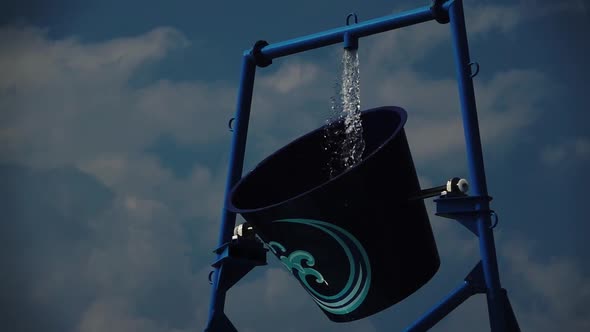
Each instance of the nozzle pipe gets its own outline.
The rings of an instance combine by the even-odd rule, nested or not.
[[[357,50],[358,48],[358,38],[357,38],[353,36],[349,33],[345,33],[344,36],[344,49],[351,50]]]

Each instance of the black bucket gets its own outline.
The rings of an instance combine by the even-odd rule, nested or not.
[[[416,291],[433,277],[440,265],[437,248],[423,201],[408,198],[421,190],[403,127],[408,115],[400,107],[381,107],[361,113],[365,146],[363,159],[359,164],[332,178],[327,167],[330,156],[324,149],[324,126],[305,135],[282,148],[261,162],[257,167],[238,182],[231,192],[226,206],[229,210],[240,214],[253,225],[257,234],[303,286],[317,304],[332,321],[343,322],[364,318],[397,303]]]

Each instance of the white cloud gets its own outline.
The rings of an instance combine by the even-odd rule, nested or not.
[[[514,1],[507,4],[499,4],[495,1],[464,1],[465,18],[469,42],[476,42],[486,37],[491,33],[496,32],[500,33],[507,38],[516,37],[515,30],[528,22],[545,18],[552,15],[580,15],[581,1],[552,1],[524,0]],[[366,58],[369,65],[375,67],[379,70],[412,66],[430,56],[434,49],[445,43],[450,44],[450,38],[449,25],[442,25],[434,21],[379,34],[379,35],[368,38],[368,46],[361,42],[362,59]],[[398,7],[393,12],[400,12],[407,9]]]
[[[468,24],[469,34],[475,36],[487,33],[491,31],[498,30],[503,33],[507,33],[520,23],[523,19],[522,13],[520,11],[518,6],[513,4],[509,5],[472,3],[467,1],[466,6],[466,24]]]
[[[549,146],[545,147],[541,153],[541,160],[547,164],[557,164],[565,159],[567,155],[566,148],[563,144],[559,146]]]
[[[563,139],[561,142],[544,146],[540,152],[540,160],[549,166],[555,166],[564,163],[574,163],[586,161],[590,159],[590,140],[586,137],[578,137],[574,138]]]
[[[116,39],[104,42],[84,43],[74,39],[50,40],[45,31],[34,28],[2,27],[0,31],[0,71],[7,73],[0,78],[0,97],[2,109],[0,129],[0,153],[3,159],[45,167],[75,163],[103,153],[127,153],[131,151],[143,151],[161,135],[167,134],[182,142],[194,144],[208,144],[225,139],[227,133],[225,125],[234,105],[234,89],[227,86],[198,82],[176,83],[164,81],[154,82],[144,87],[134,87],[129,82],[149,62],[162,59],[175,48],[187,45],[187,40],[177,31],[170,28],[158,28],[139,36]]]
[[[111,208],[103,215],[91,221],[94,236],[92,240],[94,244],[85,261],[86,265],[78,268],[84,273],[79,276],[85,278],[95,296],[80,320],[79,331],[98,331],[106,329],[114,331],[142,330],[155,331],[176,331],[192,329],[197,325],[205,322],[195,320],[194,309],[206,300],[204,294],[208,294],[208,284],[205,276],[201,273],[194,274],[191,270],[191,262],[188,255],[190,244],[180,220],[174,212],[157,202],[127,196],[117,198]]]
[[[190,144],[212,144],[220,141],[220,139],[229,137],[226,125],[229,117],[233,112],[236,97],[234,89],[222,84],[203,82],[180,82],[160,81],[136,92],[136,106],[143,118],[128,124],[139,130],[147,129],[153,131],[153,135],[164,133],[169,134],[181,143]]]
[[[405,67],[409,65],[413,65],[429,56],[432,50],[444,43],[450,43],[449,25],[442,25],[434,21],[376,35],[368,48],[361,42],[361,47],[367,50],[362,54],[367,54],[367,60],[370,65]],[[464,1],[465,17],[469,40],[475,40],[495,31],[506,33],[510,31],[527,19],[543,15],[538,14],[534,16],[530,13],[542,10],[544,15],[555,10],[545,10],[546,6],[528,6],[521,4],[502,5],[495,3],[484,3],[477,1]]]
[[[163,324],[139,316],[131,305],[127,302],[126,298],[105,298],[95,302],[81,318],[77,331],[82,332],[101,332],[105,331],[120,332],[178,332],[195,330],[191,328],[181,329],[171,328]]]
[[[119,290],[126,291],[131,291],[145,287],[161,278],[170,279],[185,278],[192,279],[182,253],[189,249],[180,222],[170,210],[156,202],[144,200],[132,197],[118,197],[109,211],[103,216],[92,221],[94,231],[105,246],[96,246],[92,251],[88,260],[89,275],[99,277],[95,280],[101,288],[110,292]],[[177,271],[174,276],[164,270]],[[145,213],[142,209],[149,209],[149,213]]]
[[[558,329],[573,331],[583,331],[590,328],[590,312],[587,308],[590,304],[590,277],[580,268],[581,262],[575,259],[566,257],[551,257],[542,261],[531,257],[535,249],[533,245],[520,240],[504,242],[501,251],[503,258],[507,262],[508,270],[512,279],[512,287],[519,287],[512,290],[512,294],[520,295],[511,301],[517,312],[517,317],[521,319],[523,329],[539,331],[554,331]]]
[[[135,213],[149,214],[157,206],[174,211],[172,219],[177,221],[191,219],[202,225],[194,240],[197,246],[208,249],[213,248],[218,228],[226,170],[225,164],[214,169],[200,161],[196,164],[187,179],[178,179],[154,157],[144,152],[159,136],[167,134],[184,144],[203,145],[224,143],[229,139],[226,123],[235,103],[234,89],[226,85],[200,82],[180,82],[158,81],[143,87],[135,87],[128,83],[148,62],[162,59],[175,48],[186,46],[188,42],[180,32],[170,28],[158,28],[142,35],[86,44],[74,38],[51,40],[45,30],[29,27],[1,27],[0,35],[0,71],[7,74],[0,77],[0,101],[2,108],[0,127],[0,155],[2,160],[46,168],[72,164],[95,176],[121,197],[128,197],[128,206],[136,206]]]
[[[20,313],[12,324],[2,320],[3,326],[18,328],[25,325],[52,331],[66,329],[70,330],[89,331],[105,329],[119,331],[139,329],[153,331],[174,331],[178,329],[192,328],[205,322],[196,320],[193,310],[203,301],[202,296],[208,289],[205,275],[192,273],[191,242],[199,240],[187,235],[182,219],[168,206],[168,202],[127,194],[114,196],[92,177],[71,168],[51,171],[24,169],[12,166],[20,172],[11,172],[14,181],[24,186],[2,191],[3,198],[13,194],[22,198],[14,202],[0,224],[2,237],[15,239],[6,242],[5,258],[9,257],[7,273],[1,273],[3,294],[14,295],[14,311]],[[50,324],[43,323],[46,312],[51,314]],[[59,204],[63,201],[70,202],[70,207],[64,210]],[[206,259],[199,254],[199,266]],[[8,175],[2,173],[4,181]]]
[[[14,89],[31,88],[43,86],[48,87],[64,82],[64,77],[92,81],[110,80],[113,84],[117,80],[126,80],[131,73],[145,63],[163,58],[170,50],[175,47],[188,45],[188,41],[177,30],[165,27],[155,29],[139,37],[119,38],[104,42],[89,44],[82,43],[75,38],[71,38],[53,41],[47,37],[48,30],[31,27],[5,26],[0,29],[0,66],[4,75],[0,80],[0,91],[10,88]]]
[[[579,13],[580,4],[575,1],[560,1],[520,0],[505,4],[499,4],[494,1],[464,1],[465,12],[468,31],[473,38],[485,37],[488,33],[496,31],[502,33],[509,33],[519,26],[528,22],[545,18],[549,16],[555,17],[561,15],[581,14]]]
[[[291,93],[296,89],[301,88],[317,79],[318,73],[320,71],[319,67],[310,63],[294,62],[279,67],[279,69],[275,72],[262,78],[260,83],[263,88],[275,89],[279,92],[284,94],[287,93]]]
[[[575,150],[576,156],[580,157],[581,158],[589,158],[590,156],[590,138],[581,137],[576,140],[575,145]]]
[[[194,165],[189,175],[185,178],[178,178],[169,170],[165,169],[155,157],[141,154],[110,154],[100,155],[93,159],[82,161],[77,167],[95,176],[111,189],[126,199],[126,205],[135,207],[139,211],[160,206],[172,210],[174,220],[191,220],[198,225],[199,232],[194,244],[204,250],[214,248],[221,216],[225,181],[225,167],[218,167],[215,171],[210,168],[199,163]]]
[[[463,126],[456,82],[450,79],[433,79],[424,77],[420,74],[406,69],[399,69],[373,77],[363,77],[365,83],[363,87],[364,99],[376,105],[400,105],[408,111],[408,121],[406,129],[411,150],[418,162],[440,160],[452,153],[461,152],[464,146]],[[544,92],[550,82],[542,73],[530,70],[512,70],[496,73],[490,80],[484,81],[480,80],[475,83],[477,108],[482,140],[484,145],[507,143],[539,117],[538,107],[544,96]]]

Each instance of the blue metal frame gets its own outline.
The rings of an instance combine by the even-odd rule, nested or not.
[[[345,48],[357,48],[359,38],[433,20],[443,23],[450,23],[463,121],[470,180],[473,196],[439,198],[437,202],[437,215],[457,220],[479,237],[481,260],[468,275],[460,286],[409,327],[405,331],[426,331],[471,296],[480,293],[486,293],[490,325],[492,332],[511,332],[520,331],[505,290],[501,288],[489,206],[490,197],[488,196],[475,99],[462,0],[434,0],[432,5],[401,13],[387,16],[269,45],[265,42],[258,42],[254,47],[243,54],[242,70],[225,195],[227,199],[231,189],[240,179],[242,172],[256,67],[266,67],[273,59],[343,42]],[[230,287],[256,266],[265,264],[265,250],[249,240],[231,241],[236,215],[223,208],[217,259],[214,265],[210,310],[206,332],[230,332],[237,331],[224,314],[225,296]]]

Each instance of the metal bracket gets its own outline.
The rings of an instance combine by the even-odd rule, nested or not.
[[[255,267],[267,264],[266,257],[267,250],[262,243],[254,239],[241,239],[229,242],[216,249],[214,252],[218,254],[218,259],[211,265],[218,270],[220,276],[218,280],[218,288],[223,291],[227,291],[231,287],[251,270]]]
[[[263,48],[269,45],[269,43],[263,40],[258,40],[254,45],[250,53],[256,65],[263,68],[268,66],[272,63],[272,59],[265,58],[261,51],[262,49]]]
[[[487,288],[486,285],[483,272],[482,262],[480,260],[476,265],[465,278],[464,280],[469,286],[472,290],[474,294],[482,293],[486,293]]]
[[[216,269],[214,274],[209,276],[210,280],[213,275],[213,282],[216,292],[220,294],[224,294],[234,285],[255,267],[267,264],[266,257],[267,250],[262,243],[255,239],[241,238],[240,239],[225,243],[214,251],[218,255],[218,259],[211,265]],[[216,332],[220,331],[227,332],[237,332],[237,330],[225,314],[222,309],[214,311],[205,332]]]
[[[482,214],[491,214],[493,211],[489,209],[489,203],[492,199],[492,197],[486,196],[449,196],[447,195],[433,201],[437,204],[436,215],[442,217],[456,220],[477,236],[480,236],[477,227],[474,221]]]

